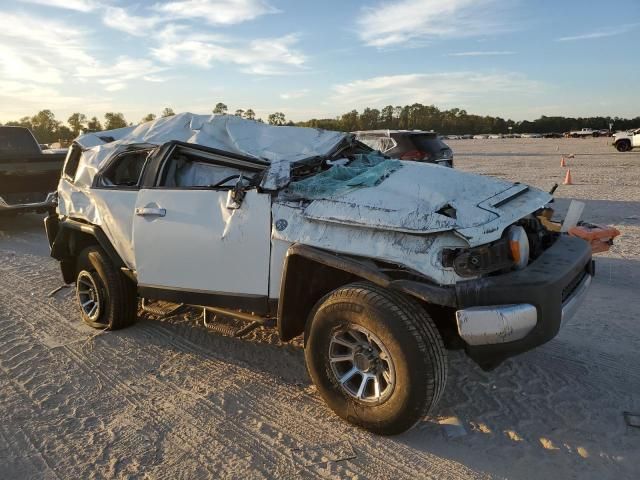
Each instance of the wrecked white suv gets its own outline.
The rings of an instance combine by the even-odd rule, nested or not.
[[[181,114],[132,127],[80,136],[69,151],[58,188],[59,206],[45,221],[53,257],[60,261],[65,283],[75,283],[83,319],[91,326],[116,330],[134,323],[139,297],[206,307],[218,315],[258,322],[273,320],[284,342],[304,333],[305,356],[310,376],[330,408],[346,420],[380,434],[395,434],[410,428],[437,404],[447,379],[447,349],[461,348],[484,368],[493,368],[506,358],[550,341],[579,304],[595,272],[588,242],[549,230],[543,225],[551,195],[530,187],[429,164],[392,160],[360,143],[349,134],[294,127],[273,127],[236,117]]]

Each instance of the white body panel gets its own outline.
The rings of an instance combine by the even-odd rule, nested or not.
[[[140,190],[136,208],[152,206],[166,210],[165,216],[134,216],[133,236],[139,285],[194,291],[266,296],[268,292],[270,246],[271,206],[270,195],[258,193],[254,190],[248,192],[240,209],[230,211],[226,206],[227,192],[210,190],[178,190],[151,189]]]
[[[273,233],[274,239],[303,244],[339,253],[387,261],[416,270],[439,284],[452,284],[461,279],[451,268],[444,268],[440,263],[440,253],[442,248],[467,247],[467,242],[450,232],[443,232],[426,235],[410,235],[396,231],[358,227],[332,222],[319,222],[306,219],[303,214],[304,209],[292,205],[274,204],[273,211],[273,222],[286,221],[288,226],[280,231],[274,228]]]
[[[59,182],[58,191],[58,211],[61,215],[83,220],[91,224],[100,226],[126,265],[135,271],[135,257],[133,251],[132,220],[138,192],[134,190],[108,189],[92,189],[82,186],[76,186],[64,178]]]
[[[133,224],[133,216],[138,194],[138,191],[125,190],[97,189],[93,189],[91,193],[97,208],[101,212],[102,224],[102,229],[120,255],[125,264],[130,268],[135,270],[136,267],[133,246],[133,236],[132,232]]]

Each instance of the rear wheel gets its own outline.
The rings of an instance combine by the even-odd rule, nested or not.
[[[76,296],[80,309],[82,318],[85,323],[94,328],[113,330],[127,327],[135,322],[137,310],[137,301],[136,288],[132,281],[112,265],[103,250],[96,246],[92,246],[83,250],[78,257],[77,263],[76,286]]]
[[[438,331],[428,314],[416,301],[401,294],[364,282],[347,285],[332,292],[319,301],[310,317],[305,337],[305,356],[309,373],[320,394],[335,413],[350,422],[376,433],[388,435],[401,433],[412,427],[436,405],[444,389],[447,372],[446,354]]]
[[[623,140],[616,142],[616,149],[620,152],[626,152],[630,150],[631,150],[631,145],[630,141],[626,140]]]

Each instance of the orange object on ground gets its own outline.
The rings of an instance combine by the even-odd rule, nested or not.
[[[570,169],[568,169],[563,183],[565,185],[572,185],[572,179]]]
[[[564,156],[562,157],[561,158],[560,166],[562,167],[566,167],[565,157]]]
[[[603,226],[584,223],[569,229],[568,234],[574,236],[584,239],[591,244],[592,253],[598,253],[608,251],[613,242],[614,238],[620,235],[620,231],[613,227],[607,226]]]

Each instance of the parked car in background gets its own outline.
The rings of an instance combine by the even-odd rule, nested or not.
[[[589,128],[582,128],[582,129],[569,132],[569,136],[572,138],[578,138],[599,137],[600,135],[600,131]]]
[[[491,134],[487,136],[489,137],[487,138],[492,139],[501,139],[505,137],[501,134]]]
[[[352,134],[286,126],[276,127],[227,115],[205,116],[184,113],[140,125],[78,137],[67,158],[59,185],[59,206],[45,221],[52,256],[60,262],[64,283],[75,283],[78,306],[84,322],[99,329],[125,328],[135,322],[139,297],[200,306],[219,317],[244,320],[248,326],[229,334],[238,336],[252,325],[275,325],[283,342],[304,334],[304,354],[310,376],[320,395],[336,415],[379,434],[401,434],[434,410],[444,390],[447,377],[447,349],[464,349],[467,355],[487,370],[509,358],[552,340],[585,299],[595,271],[589,243],[547,227],[553,211],[545,207],[553,196],[534,187],[421,162],[393,160],[355,141]],[[471,381],[463,377],[453,385]]]
[[[549,132],[547,133],[543,133],[542,136],[544,138],[563,138],[563,134],[554,132]]]
[[[522,135],[521,133],[521,138],[542,138],[542,135],[538,133],[523,133]]]
[[[451,149],[436,132],[417,130],[370,130],[353,132],[357,140],[393,158],[438,164],[442,166],[453,167],[453,153]]]
[[[619,152],[625,152],[630,151],[635,148],[640,148],[640,128],[625,132],[618,132],[613,136],[614,138],[613,144]]]
[[[474,139],[485,139],[489,138],[489,135],[487,134],[477,134],[472,137]]]
[[[40,146],[29,129],[22,127],[12,127],[2,126],[0,130],[0,213],[12,213],[30,211],[44,211],[55,204],[55,193],[60,176],[62,166],[66,155],[66,151],[42,150]]]

